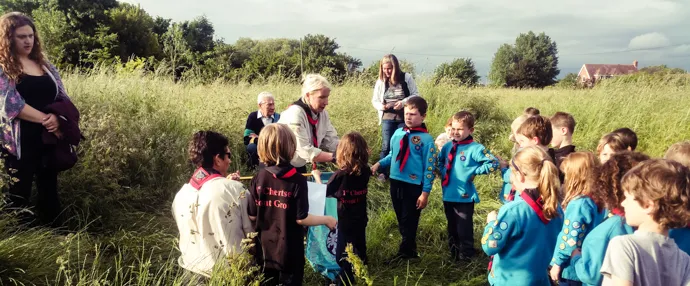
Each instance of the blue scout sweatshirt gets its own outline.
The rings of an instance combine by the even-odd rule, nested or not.
[[[435,177],[433,173],[437,158],[437,154],[435,147],[434,139],[430,134],[423,132],[410,133],[408,137],[409,156],[402,171],[400,169],[401,160],[396,160],[401,150],[400,142],[407,132],[402,128],[398,128],[392,136],[390,143],[391,149],[388,155],[379,161],[380,166],[385,168],[390,166],[390,178],[412,184],[421,185],[423,191],[429,193],[432,188],[432,184]],[[425,128],[423,124],[422,128]]]
[[[499,164],[497,159],[481,144],[473,141],[471,136],[461,142],[457,142],[457,146],[452,159],[452,164],[449,171],[448,165],[450,160],[450,154],[456,141],[447,142],[443,147],[438,159],[439,172],[441,175],[443,195],[443,201],[450,202],[468,203],[470,202],[479,203],[480,201],[476,188],[473,182],[474,176],[479,175],[488,174],[499,169]]]
[[[481,242],[484,252],[488,255],[494,255],[491,269],[488,278],[490,284],[495,286],[508,285],[523,286],[530,286],[538,285],[551,286],[547,271],[549,261],[553,254],[552,250],[556,243],[556,237],[563,223],[562,212],[559,207],[558,211],[560,215],[550,220],[540,218],[541,208],[531,206],[537,204],[534,200],[536,190],[531,191],[527,190],[521,193],[522,199],[507,203],[501,207],[496,220],[489,222],[485,228]]]
[[[570,264],[574,266],[578,279],[585,285],[601,285],[603,278],[600,272],[609,242],[614,237],[633,233],[633,228],[625,223],[624,217],[620,215],[609,214],[609,217],[596,227],[586,236],[582,245],[582,253],[571,258]]]
[[[512,172],[511,169],[506,167],[501,169],[503,184],[501,191],[499,191],[499,201],[504,204],[509,203],[507,202],[513,201],[509,199],[512,188],[511,176]]]
[[[578,196],[570,201],[566,207],[562,231],[558,236],[557,243],[552,260],[550,265],[558,265],[562,268],[561,277],[569,280],[580,281],[573,266],[570,262],[572,252],[576,249],[580,249],[585,238],[604,218],[604,211],[598,209],[594,201],[589,196]]]
[[[680,249],[684,251],[685,253],[690,254],[690,226],[685,226],[687,227],[676,229],[671,229],[669,232],[669,237],[673,239]]]

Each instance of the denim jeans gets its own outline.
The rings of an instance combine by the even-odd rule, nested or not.
[[[382,159],[388,155],[390,151],[390,141],[392,136],[398,128],[404,127],[404,121],[386,120],[382,120],[381,129],[382,127],[382,146],[380,155],[380,159]],[[383,168],[378,172],[388,175],[388,169],[383,170]]]

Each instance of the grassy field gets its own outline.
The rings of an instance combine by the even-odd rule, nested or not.
[[[82,112],[82,128],[87,139],[82,145],[80,164],[60,177],[60,192],[67,209],[69,235],[59,235],[49,230],[18,227],[12,215],[4,211],[0,219],[0,284],[77,285],[184,285],[181,269],[177,268],[176,229],[169,207],[174,195],[193,170],[186,160],[186,145],[193,131],[210,128],[222,132],[231,138],[234,155],[232,168],[242,169],[243,146],[241,138],[247,114],[255,109],[256,95],[263,90],[273,91],[280,111],[299,96],[299,85],[286,83],[263,85],[234,85],[218,84],[202,86],[135,74],[117,74],[102,72],[85,75],[71,74],[63,75],[67,90]],[[477,119],[475,138],[495,153],[507,158],[512,144],[508,141],[509,123],[528,106],[535,106],[547,115],[560,110],[572,113],[577,121],[574,142],[579,150],[593,150],[602,134],[620,127],[629,127],[637,131],[640,141],[638,149],[652,156],[661,156],[671,143],[688,139],[690,132],[690,88],[685,86],[637,84],[633,85],[611,84],[588,90],[515,90],[480,88],[468,89],[433,85],[427,81],[420,81],[420,92],[431,104],[426,122],[433,136],[440,134],[447,118],[460,109],[474,110]],[[387,186],[372,179],[370,183],[370,221],[367,232],[370,263],[368,267],[369,277],[375,285],[485,285],[487,259],[482,253],[469,264],[452,263],[447,255],[446,222],[442,207],[440,183],[436,180],[429,207],[422,212],[418,239],[422,260],[409,264],[387,264],[385,260],[396,252],[400,238],[389,198]],[[351,130],[362,132],[376,155],[380,151],[381,140],[375,112],[370,103],[372,88],[366,85],[352,83],[333,88],[328,109],[340,136]],[[477,177],[476,184],[482,196],[474,217],[477,250],[487,213],[500,207],[496,198],[500,183],[499,175]],[[305,279],[306,285],[320,285],[322,280],[309,269]],[[237,275],[249,275],[245,269],[237,269],[224,277],[239,285]],[[212,284],[226,285],[219,277]]]

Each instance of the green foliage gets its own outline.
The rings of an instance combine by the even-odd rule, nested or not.
[[[570,88],[570,89],[579,87],[578,86],[578,75],[574,73],[569,73],[555,85],[560,88]]]
[[[64,55],[66,47],[65,39],[75,33],[69,28],[64,13],[46,6],[41,6],[33,11],[33,16],[36,27],[39,32],[38,34],[42,43],[42,48],[50,60],[59,67],[63,66],[64,59]]]
[[[184,22],[180,24],[183,36],[191,50],[196,53],[203,53],[212,50],[214,43],[213,38],[214,32],[214,28],[211,22],[204,16],[200,16],[193,20]]]
[[[4,0],[0,2],[0,15],[10,12],[21,12],[28,15],[32,15],[34,10],[40,7],[40,0]]]
[[[505,44],[500,47],[494,56],[489,77],[493,86],[502,86],[523,88],[528,87],[541,88],[552,85],[556,82],[556,78],[560,72],[558,68],[558,53],[556,43],[548,36],[543,32],[537,35],[531,31],[525,34],[520,34],[516,39],[514,45]]]
[[[89,63],[93,65],[106,64],[111,64],[116,61],[119,61],[120,59],[116,52],[118,49],[118,35],[114,33],[110,33],[110,28],[102,25],[96,29],[96,34],[92,37],[87,38],[95,43],[95,47],[91,50],[80,51],[81,57],[83,63]]]
[[[133,56],[144,57],[157,56],[161,53],[157,36],[154,32],[155,24],[153,18],[140,7],[125,3],[121,3],[119,7],[109,10],[108,13],[110,17],[110,31],[116,35],[119,42],[118,47],[118,55],[120,59],[126,60]]]
[[[471,59],[467,58],[456,59],[449,63],[444,63],[437,67],[435,70],[433,79],[437,85],[442,80],[448,81],[453,84],[463,86],[474,86],[478,84],[480,77],[477,73],[475,66]]]
[[[639,69],[639,72],[642,72],[650,74],[656,74],[661,73],[666,75],[681,74],[687,74],[688,72],[680,68],[671,68],[666,65],[661,65],[657,66],[652,66],[646,67]]]
[[[171,200],[181,185],[188,181],[193,168],[188,164],[185,150],[191,135],[197,130],[209,128],[228,135],[233,156],[231,170],[240,170],[243,175],[252,175],[242,166],[246,157],[242,140],[245,115],[256,109],[256,94],[267,89],[276,95],[277,111],[283,111],[299,94],[300,85],[279,81],[249,85],[218,83],[199,85],[184,81],[175,84],[169,77],[142,73],[149,60],[132,59],[122,68],[98,68],[86,73],[62,73],[67,90],[82,114],[81,126],[87,139],[79,148],[80,162],[72,169],[59,175],[60,194],[72,234],[65,236],[56,234],[49,230],[20,228],[4,210],[0,212],[0,284],[57,285],[189,285],[189,279],[178,265],[177,229],[170,213]],[[686,139],[690,131],[688,92],[690,85],[680,86],[648,82],[615,82],[618,78],[600,82],[594,89],[560,90],[524,90],[481,88],[461,88],[443,83],[437,85],[422,79],[418,83],[431,106],[426,119],[430,133],[435,136],[441,133],[447,117],[461,109],[470,110],[477,117],[474,138],[494,153],[508,159],[512,143],[507,140],[511,120],[527,106],[536,106],[546,115],[565,109],[577,119],[578,126],[573,138],[578,150],[593,151],[602,134],[621,127],[631,127],[641,139],[638,150],[652,156],[662,156],[670,144]],[[449,260],[440,184],[437,180],[431,193],[428,207],[421,213],[418,240],[421,259],[415,264],[389,263],[388,258],[396,253],[400,240],[395,215],[390,205],[389,185],[371,179],[368,196],[369,220],[367,228],[368,264],[364,268],[354,256],[350,257],[361,283],[412,285],[485,285],[487,256],[479,255],[469,263],[457,264]],[[381,131],[370,103],[371,85],[348,83],[337,87],[329,100],[328,110],[339,135],[358,130],[366,139],[374,155],[380,151]],[[482,201],[475,208],[474,223],[477,249],[487,213],[500,207],[496,197],[502,181],[498,173],[474,179]],[[246,256],[230,259],[229,268],[219,269],[209,285],[253,283],[259,278]],[[321,285],[322,281],[307,263],[305,285]],[[637,77],[650,76],[640,72]]]
[[[173,74],[178,77],[188,68],[193,58],[190,48],[184,37],[181,25],[177,24],[173,24],[171,28],[163,35],[163,49],[164,59],[169,66]]]

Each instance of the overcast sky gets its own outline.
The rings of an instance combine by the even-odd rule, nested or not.
[[[544,0],[487,0],[482,4],[476,0],[395,0],[391,1],[367,0],[124,0],[130,3],[138,4],[153,16],[160,16],[178,21],[190,20],[200,15],[206,15],[214,25],[217,38],[222,38],[228,43],[233,43],[241,36],[255,39],[276,38],[298,38],[307,34],[323,34],[335,39],[341,46],[340,50],[360,59],[367,65],[389,52],[414,63],[418,72],[431,72],[438,64],[460,57],[469,57],[473,59],[480,74],[486,77],[494,53],[502,43],[512,43],[519,34],[527,31],[544,32],[556,41],[559,51],[561,75],[579,70],[583,63],[613,63],[628,64],[638,59],[640,66],[665,64],[690,70],[690,0],[568,0],[564,1]]]

